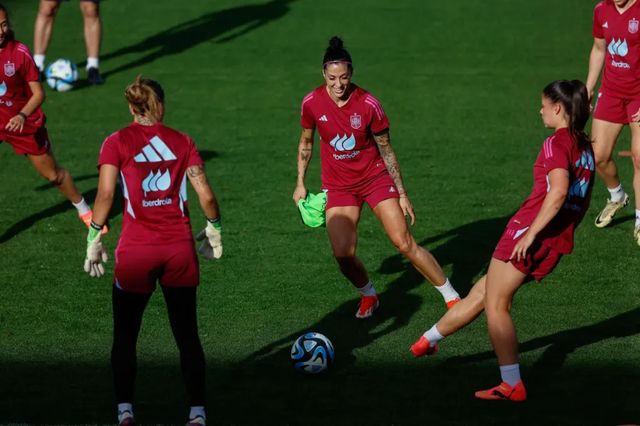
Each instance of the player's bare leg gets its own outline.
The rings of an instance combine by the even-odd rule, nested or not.
[[[512,300],[515,293],[525,280],[526,275],[517,269],[509,262],[505,262],[492,258],[489,267],[486,280],[485,309],[490,337],[500,365],[518,363],[518,346],[516,332],[510,313]]]
[[[33,166],[39,174],[59,189],[67,199],[73,203],[78,203],[82,198],[75,185],[71,176],[66,169],[62,168],[57,162],[51,153],[47,153],[40,155],[27,155]]]
[[[56,186],[73,205],[77,210],[80,218],[86,226],[90,225],[92,218],[92,212],[89,206],[77,189],[71,176],[68,171],[60,166],[55,159],[52,153],[46,153],[41,155],[27,155],[33,166],[40,175]],[[103,230],[103,234],[108,231]]]
[[[80,8],[83,16],[84,24],[84,33],[87,56],[87,71],[89,81],[93,84],[102,84],[103,80],[99,72],[99,58],[102,34],[102,26],[99,11],[99,3],[85,0],[80,2]]]
[[[635,213],[634,238],[639,246],[640,244],[640,123],[635,122],[629,124],[631,132],[631,151],[634,168],[633,183],[635,199]]]
[[[595,157],[596,167],[598,174],[602,178],[610,193],[610,199],[597,217],[595,223],[596,227],[604,227],[611,223],[616,213],[628,203],[628,196],[622,189],[616,164],[612,157],[613,150],[617,139],[623,127],[623,124],[609,122],[597,119],[593,119],[592,130],[593,148]]]
[[[59,6],[59,2],[52,0],[41,0],[35,22],[34,29],[34,59],[40,71],[44,71],[44,61],[46,52],[52,35],[54,22]]]
[[[446,312],[440,320],[417,341],[412,345],[410,349],[414,356],[419,357],[436,353],[439,341],[463,328],[475,320],[480,313],[484,310],[484,305],[486,278],[486,274],[476,282],[466,297],[462,299]]]
[[[361,293],[361,302],[356,317],[361,318],[366,318],[370,316],[378,305],[378,298],[364,266],[360,259],[356,256],[357,238],[357,227],[360,217],[360,208],[355,206],[332,207],[326,211],[326,226],[334,256],[342,273]]]
[[[437,261],[430,252],[418,245],[409,230],[407,223],[397,199],[392,198],[379,202],[373,210],[376,217],[380,220],[387,235],[400,254],[406,257],[419,272],[435,287],[440,290],[449,308],[460,300],[458,293],[451,286],[442,269]]]
[[[486,281],[485,310],[490,338],[499,363],[502,382],[498,386],[476,392],[475,396],[480,399],[493,400],[499,400],[522,401],[526,400],[526,390],[520,377],[520,368],[518,360],[518,345],[516,332],[510,312],[513,297],[527,276],[517,269],[509,262],[505,262],[492,258],[488,271]]]

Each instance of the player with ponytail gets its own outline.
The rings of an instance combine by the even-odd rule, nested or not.
[[[562,256],[573,251],[574,230],[582,220],[589,205],[594,180],[595,168],[593,153],[589,139],[584,130],[589,114],[589,102],[586,86],[580,81],[558,80],[543,88],[540,114],[545,127],[553,129],[555,133],[545,140],[534,164],[532,192],[509,222],[494,252],[486,275],[480,278],[467,295],[411,346],[410,350],[416,357],[435,354],[441,340],[469,324],[484,310],[486,314],[490,337],[499,362],[502,383],[494,388],[476,392],[476,398],[483,399],[523,401],[527,398],[525,387],[520,377],[516,332],[510,313],[513,297],[522,284],[533,279],[540,281],[556,267]]]

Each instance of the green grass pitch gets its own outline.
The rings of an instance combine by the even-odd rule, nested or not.
[[[412,230],[416,240],[436,255],[457,288],[464,293],[483,271],[505,223],[530,191],[532,162],[547,134],[539,119],[540,89],[556,78],[586,78],[594,0],[393,1],[381,0],[250,0],[130,1],[104,0],[102,6],[104,33],[101,68],[108,82],[102,87],[80,86],[67,94],[48,91],[44,107],[57,159],[74,174],[79,189],[93,202],[97,183],[95,163],[102,139],[130,121],[122,90],[139,73],[161,81],[167,94],[166,123],[191,134],[205,158],[208,175],[219,197],[224,219],[224,259],[215,263],[201,262],[202,282],[199,292],[200,331],[207,359],[208,414],[211,425],[311,425],[508,424],[611,425],[640,422],[640,278],[639,249],[632,238],[633,210],[630,206],[604,231],[591,225],[608,194],[599,180],[595,187],[592,206],[576,235],[576,249],[543,284],[527,284],[515,298],[514,315],[521,344],[521,362],[530,397],[526,404],[493,404],[474,400],[472,391],[498,383],[499,375],[483,318],[446,340],[435,358],[414,360],[407,351],[410,344],[445,312],[440,296],[396,253],[371,213],[365,209],[360,227],[359,253],[381,294],[381,308],[370,322],[353,319],[358,296],[336,269],[324,231],[303,228],[291,199],[295,183],[300,100],[321,82],[321,59],[330,36],[342,35],[355,63],[354,81],[377,95],[391,120],[392,139],[418,219]],[[86,233],[71,206],[4,143],[0,150],[0,423],[67,424],[108,424],[115,418],[109,368],[111,333],[110,283],[113,262],[105,279],[90,279],[82,270]],[[162,297],[155,295],[147,310],[139,342],[135,414],[141,424],[180,424],[186,419],[186,398]],[[313,330],[326,334],[336,346],[336,367],[323,378],[297,376],[289,362],[289,346],[300,333]],[[81,64],[85,59],[81,19],[76,0],[62,3],[47,60],[66,56]],[[18,38],[31,46],[37,0],[6,0]],[[122,215],[115,208],[106,245],[112,251],[118,238]],[[319,190],[318,144],[306,181],[310,190]],[[627,157],[619,160],[622,182],[631,190],[632,162]],[[195,229],[205,225],[194,195],[190,192],[192,221]],[[617,148],[630,149],[626,129]]]

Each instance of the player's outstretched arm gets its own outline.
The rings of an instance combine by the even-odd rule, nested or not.
[[[222,229],[219,206],[215,195],[208,181],[203,165],[190,166],[187,170],[187,176],[198,196],[200,205],[207,219],[207,226],[195,237],[199,241],[203,241],[198,250],[201,255],[209,260],[218,259],[222,256],[223,248],[222,250],[221,233]]]
[[[109,259],[100,239],[102,231],[107,219],[112,205],[117,183],[118,167],[104,163],[100,168],[98,188],[93,211],[92,219],[87,238],[87,247],[84,265],[84,269],[91,277],[101,277],[104,273],[104,268],[103,264]]]
[[[297,205],[299,200],[306,198],[307,192],[304,182],[306,172],[312,156],[313,143],[314,139],[314,129],[303,129],[300,137],[298,149],[297,170],[298,169],[296,186],[293,195],[293,202]]]
[[[387,169],[395,184],[400,196],[400,205],[404,215],[410,217],[412,226],[415,222],[415,214],[411,203],[406,192],[401,174],[400,167],[390,141],[390,135],[388,129],[380,133],[374,135],[374,139],[377,144],[379,151]]]

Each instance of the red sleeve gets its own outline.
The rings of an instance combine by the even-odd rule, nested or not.
[[[98,161],[98,166],[106,164],[112,165],[121,168],[121,164],[120,153],[118,147],[120,139],[118,131],[105,139],[100,150]]]
[[[560,140],[555,137],[551,137],[544,141],[543,149],[544,153],[544,166],[547,174],[554,169],[561,169],[570,170],[571,162],[569,147]]]
[[[594,38],[598,38],[600,39],[604,38],[604,32],[602,28],[603,23],[601,18],[602,12],[604,8],[604,2],[602,1],[597,4],[594,9],[593,20],[592,34]]]
[[[374,134],[380,132],[389,128],[389,122],[387,117],[381,105],[377,99],[370,94],[367,94],[364,101],[370,109],[371,113],[371,120],[369,124],[370,129]]]
[[[187,167],[189,167],[199,165],[203,165],[204,163],[195,145],[192,140],[188,137],[189,145],[189,157],[187,163]]]
[[[315,124],[315,119],[311,111],[310,105],[311,101],[314,97],[314,92],[312,92],[303,98],[301,106],[301,116],[300,123],[303,129],[315,129],[316,125]]]
[[[29,82],[34,81],[39,81],[39,71],[36,66],[31,54],[27,47],[21,43],[16,48],[22,55],[22,72],[24,76],[25,81]]]

